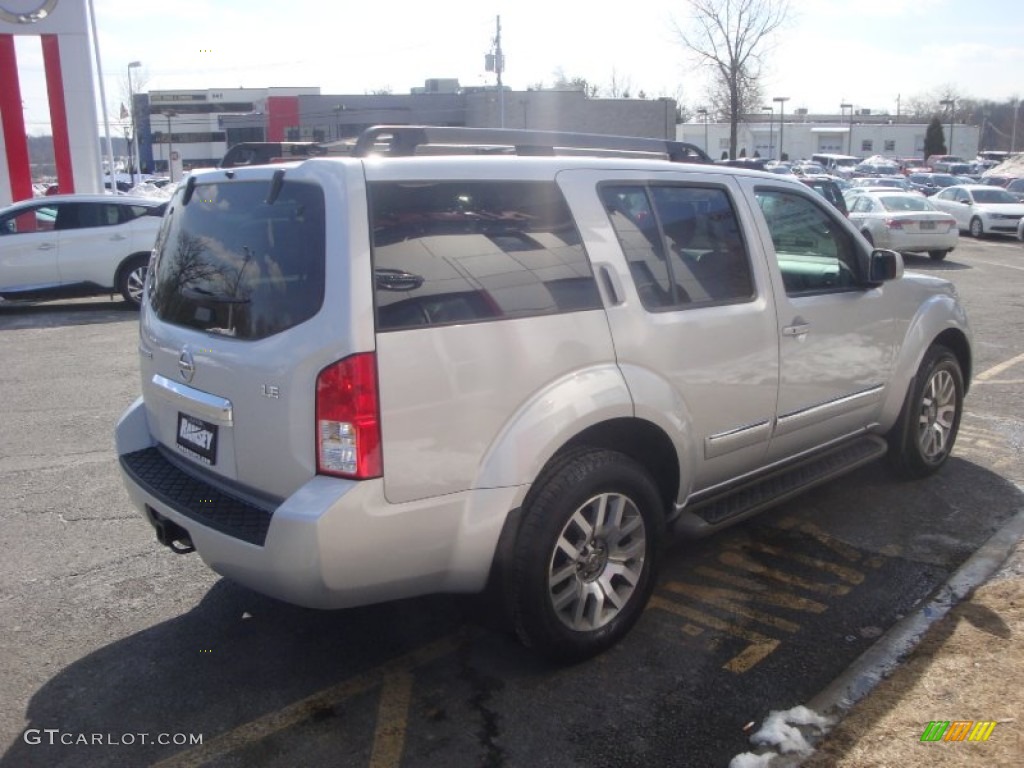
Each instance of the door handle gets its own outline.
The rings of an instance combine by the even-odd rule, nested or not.
[[[782,330],[783,336],[798,337],[806,335],[809,332],[810,324],[796,324],[784,327]]]
[[[115,234],[110,237],[111,242],[112,241],[120,241],[126,239],[126,236],[122,234]]]
[[[38,246],[38,250],[46,251],[54,249],[56,247],[54,243],[47,242],[42,244]]]

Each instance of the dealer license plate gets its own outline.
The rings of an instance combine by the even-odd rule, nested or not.
[[[180,451],[205,464],[212,465],[216,464],[217,441],[218,426],[180,412],[179,411],[176,443]]]

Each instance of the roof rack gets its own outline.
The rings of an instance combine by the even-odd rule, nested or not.
[[[393,156],[447,153],[470,154],[510,154],[536,156],[547,156],[571,154],[666,158],[672,162],[712,163],[711,157],[695,145],[665,139],[537,130],[404,125],[380,125],[368,128],[359,136],[351,153],[353,157],[364,157],[374,154]]]

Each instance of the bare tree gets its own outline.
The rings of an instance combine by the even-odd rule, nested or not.
[[[768,44],[771,35],[783,25],[789,14],[789,0],[686,0],[690,10],[689,24],[683,28],[676,22],[676,31],[684,47],[694,54],[700,63],[713,71],[715,79],[726,96],[726,113],[730,124],[730,157],[736,157],[738,126],[744,107],[744,94],[749,92],[760,77],[762,51]]]

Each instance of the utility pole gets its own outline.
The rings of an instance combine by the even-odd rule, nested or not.
[[[496,32],[495,45],[496,51],[495,66],[495,70],[497,77],[497,84],[499,95],[499,127],[504,129],[505,125],[504,95],[502,79],[502,75],[504,67],[503,55],[501,45],[501,33],[500,14],[496,18]]]

